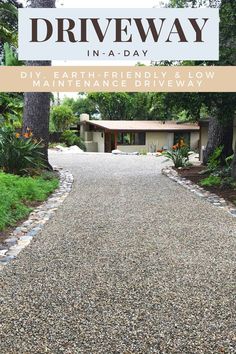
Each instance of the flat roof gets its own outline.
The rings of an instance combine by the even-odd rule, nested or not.
[[[200,127],[197,124],[189,123],[180,124],[175,121],[146,121],[138,120],[134,121],[126,120],[90,120],[84,122],[91,124],[95,126],[109,130],[126,131],[199,131]]]

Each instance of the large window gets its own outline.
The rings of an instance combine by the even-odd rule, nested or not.
[[[188,132],[175,132],[174,135],[174,145],[176,145],[178,143],[180,139],[183,139],[185,144],[189,146],[190,148],[190,133]]]
[[[123,133],[118,133],[118,145],[145,145],[146,143],[146,133],[144,132],[140,132],[136,133],[132,132],[121,132]]]

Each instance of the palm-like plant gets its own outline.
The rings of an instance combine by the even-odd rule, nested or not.
[[[13,4],[13,2],[6,1],[4,0],[0,0],[0,44],[3,46],[4,43],[9,43],[15,46],[17,45],[17,31],[18,17],[17,6]]]
[[[22,117],[23,105],[23,98],[22,94],[18,93],[1,93],[0,96],[0,127],[4,125],[12,125],[17,127],[21,126]]]
[[[169,150],[171,151],[167,151],[163,152],[163,156],[167,157],[167,160],[171,160],[173,163],[175,167],[175,168],[186,167],[190,165],[189,158],[189,148],[187,147],[180,147],[180,148]]]
[[[43,153],[43,146],[32,137],[32,133],[29,131],[23,135],[15,132],[13,128],[9,127],[3,127],[0,131],[0,167],[4,172],[9,173],[21,175],[30,174],[32,170],[43,169],[45,165],[44,166]]]

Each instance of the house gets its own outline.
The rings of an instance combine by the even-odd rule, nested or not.
[[[184,139],[185,143],[189,145],[191,149],[197,150],[199,146],[199,126],[196,124],[179,124],[174,121],[147,121],[109,120],[90,120],[88,114],[82,114],[80,118],[80,135],[84,140],[88,152],[112,152],[112,150],[118,149],[124,152],[155,152],[159,150],[171,148],[180,138]]]
[[[199,143],[200,151],[200,161],[203,161],[203,153],[207,145],[208,139],[209,121],[209,119],[203,119],[199,121],[200,131],[200,145]],[[233,144],[233,149],[234,149],[236,141],[236,118],[234,121]]]

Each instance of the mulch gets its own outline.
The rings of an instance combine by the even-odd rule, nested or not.
[[[205,166],[193,166],[193,167],[186,169],[180,169],[182,170],[176,169],[176,170],[180,176],[187,179],[191,181],[195,184],[199,184],[201,180],[209,176],[209,174],[198,174],[202,171],[205,170]],[[233,189],[229,187],[218,187],[214,186],[208,187],[204,186],[204,189],[219,196],[232,203],[236,204],[236,189]]]

